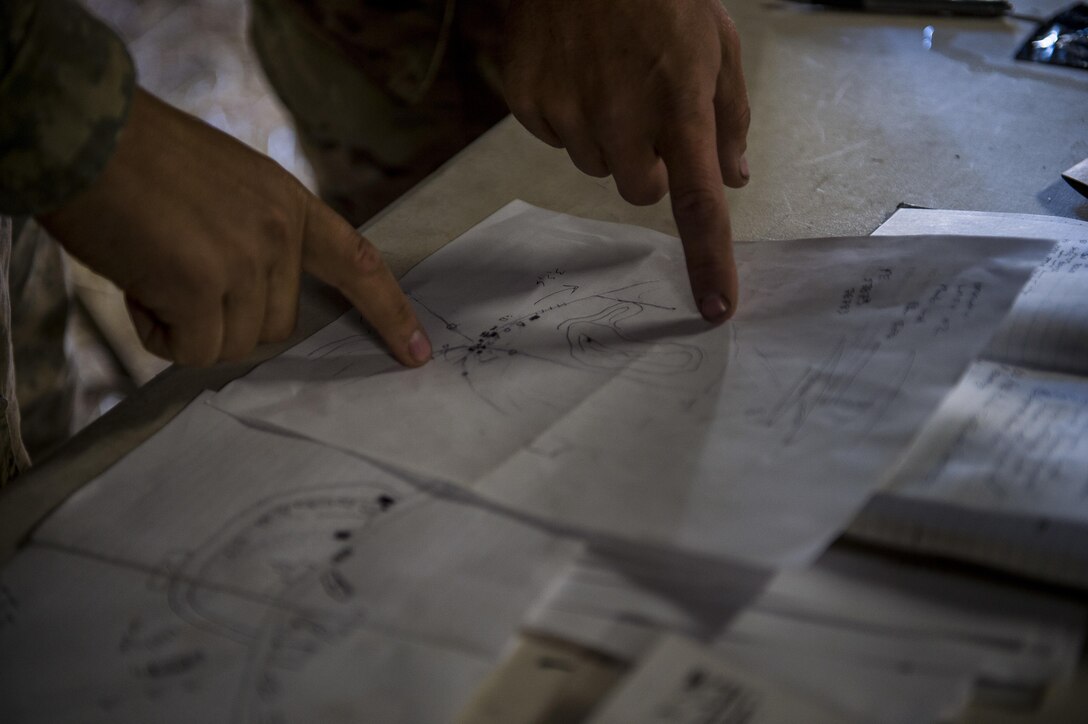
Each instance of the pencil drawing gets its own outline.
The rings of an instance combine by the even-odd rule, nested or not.
[[[245,647],[245,669],[238,683],[232,718],[237,724],[279,721],[277,710],[284,700],[292,675],[302,670],[309,661],[366,621],[366,607],[355,599],[353,586],[341,567],[355,552],[353,541],[364,527],[397,508],[399,494],[377,485],[359,484],[302,490],[264,499],[234,518],[206,541],[166,565],[156,578],[165,580],[165,591],[171,611],[184,622]],[[160,646],[155,665],[159,671],[184,671],[201,665],[201,653]]]
[[[534,379],[540,379],[541,364],[608,378],[619,376],[648,386],[673,388],[691,396],[707,387],[706,375],[720,378],[722,370],[706,369],[707,352],[696,338],[683,339],[675,324],[683,318],[677,307],[668,303],[676,293],[664,280],[645,280],[602,292],[587,292],[577,284],[563,283],[555,290],[561,269],[541,276],[531,302],[521,309],[481,319],[462,320],[417,294],[408,294],[431,333],[434,348],[433,359],[443,365],[449,374],[458,376],[467,392],[497,413],[506,415],[523,412],[529,407],[568,409],[560,389],[534,390]],[[382,347],[368,329],[324,342],[306,353],[308,359],[338,358],[344,364],[327,372],[330,379],[356,377],[362,369],[363,359]],[[590,378],[582,377],[577,384],[584,386]]]
[[[626,370],[647,374],[674,375],[698,370],[703,358],[703,351],[695,345],[672,342],[645,342],[625,336],[620,323],[629,318],[637,316],[645,309],[642,305],[631,302],[617,302],[592,314],[567,319],[559,324],[558,328],[565,331],[571,358],[582,366],[593,368]]]
[[[811,418],[818,414],[831,421],[844,433],[870,429],[878,423],[900,393],[914,368],[916,354],[912,352],[898,354],[890,360],[883,360],[886,372],[878,382],[868,381],[863,372],[881,348],[880,342],[867,344],[851,343],[845,337],[837,340],[820,361],[808,365],[787,384],[783,385],[766,356],[756,349],[754,357],[764,369],[761,375],[762,396],[772,402],[749,412],[749,418],[768,429],[778,430],[785,445],[797,444],[805,435]]]
[[[579,286],[565,283],[562,289],[540,296],[529,310],[501,316],[472,338],[462,332],[467,326],[438,313],[432,306],[413,298],[425,312],[434,315],[456,338],[439,346],[435,358],[455,366],[462,380],[472,394],[501,414],[523,412],[528,405],[565,408],[558,398],[562,390],[552,389],[549,394],[534,394],[531,383],[513,388],[504,382],[519,375],[533,376],[532,364],[542,363],[592,375],[619,376],[648,386],[688,387],[690,375],[704,367],[705,350],[696,343],[675,341],[652,329],[644,314],[660,323],[675,320],[677,307],[650,300],[669,293],[662,282],[651,279],[604,292],[578,295]]]

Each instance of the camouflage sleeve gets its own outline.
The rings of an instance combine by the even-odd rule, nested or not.
[[[90,184],[108,161],[127,115],[136,83],[132,61],[119,38],[72,0],[0,0],[0,214],[32,214],[52,209]]]

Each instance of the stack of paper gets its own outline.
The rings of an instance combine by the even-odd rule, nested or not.
[[[652,651],[627,688],[600,710],[600,722],[620,721],[653,698],[679,709],[724,703],[760,722],[782,720],[801,710],[830,721],[917,721],[955,711],[980,681],[1037,688],[1068,673],[1083,627],[1076,613],[1041,598],[853,556],[825,555],[814,568],[775,576],[776,568],[813,562],[856,513],[1001,323],[1019,290],[1053,245],[1033,239],[938,236],[817,240],[743,245],[736,251],[747,294],[735,321],[711,329],[690,301],[678,241],[643,229],[577,219],[513,203],[419,266],[403,281],[435,346],[435,359],[419,371],[399,368],[352,313],[249,375],[193,403],[166,428],[72,498],[35,533],[32,543],[0,577],[0,720],[27,722],[105,721],[264,722],[319,721],[441,722],[454,719],[537,603],[531,626],[634,661]],[[699,639],[713,650],[658,639],[664,630]],[[654,674],[677,663],[703,677],[672,679]]]
[[[763,678],[763,687],[801,695],[841,714],[843,721],[917,722],[943,720],[956,712],[980,689],[990,695],[997,689],[1040,698],[1050,684],[1066,679],[1078,663],[1085,626],[1082,608],[999,584],[979,582],[915,565],[833,550],[807,570],[782,573],[757,592],[757,582],[743,571],[718,568],[715,576],[688,570],[683,578],[673,570],[610,554],[591,553],[581,558],[530,617],[528,628],[631,661],[652,657],[664,631],[703,641],[722,661]]]
[[[809,562],[840,532],[990,336],[1051,244],[1034,240],[932,237],[839,239],[751,244],[736,250],[747,297],[733,322],[711,329],[693,307],[677,240],[645,229],[573,218],[515,202],[415,268],[402,280],[437,350],[433,363],[414,371],[400,369],[352,314],[217,393],[212,403],[238,417],[341,448],[406,476],[472,493],[506,509],[584,534],[737,559],[771,567]]]
[[[850,531],[873,541],[970,560],[1069,585],[1088,589],[1088,445],[1083,444],[1088,432],[1088,222],[1041,216],[948,211],[900,210],[877,233],[882,234],[937,233],[1012,234],[1057,240],[1058,245],[1029,281],[983,355],[946,399],[892,474],[886,489],[867,506]]]

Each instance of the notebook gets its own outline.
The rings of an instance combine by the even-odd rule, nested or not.
[[[870,542],[972,562],[1063,585],[1088,588],[1088,222],[1065,218],[1017,214],[901,209],[876,231],[876,235],[959,234],[1048,238],[1059,242],[1047,260],[1034,274],[984,352],[945,399],[886,478],[885,483],[850,526],[848,534]]]

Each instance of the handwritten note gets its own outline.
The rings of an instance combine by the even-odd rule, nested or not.
[[[931,234],[935,233],[986,236],[1014,236],[1055,240],[1057,244],[1025,285],[1008,316],[999,328],[984,354],[985,358],[1017,365],[1084,374],[1088,374],[1088,223],[1072,219],[1020,214],[905,209],[897,212],[873,235]]]
[[[1088,379],[987,362],[976,363],[939,408],[892,478],[891,490],[911,496],[933,498],[969,507],[1088,521]]]
[[[678,240],[646,229],[573,218],[516,202],[420,264],[402,281],[437,350],[432,363],[416,371],[400,370],[352,313],[223,390],[212,403],[233,414],[342,448],[409,477],[479,495],[495,504],[591,535],[629,539],[772,565],[810,560],[840,530],[985,342],[1050,244],[1017,239],[865,238],[746,244],[736,250],[745,295],[734,321],[712,328],[701,319],[691,298]]]
[[[852,534],[882,543],[962,558],[1069,585],[1088,587],[1088,448],[1083,443],[1088,427],[1088,245],[1088,223],[1074,219],[1018,214],[931,210],[899,210],[876,234],[969,233],[990,236],[1017,235],[1055,240],[1057,245],[1034,273],[977,364],[947,398],[889,480],[890,486],[876,494],[850,528]]]

